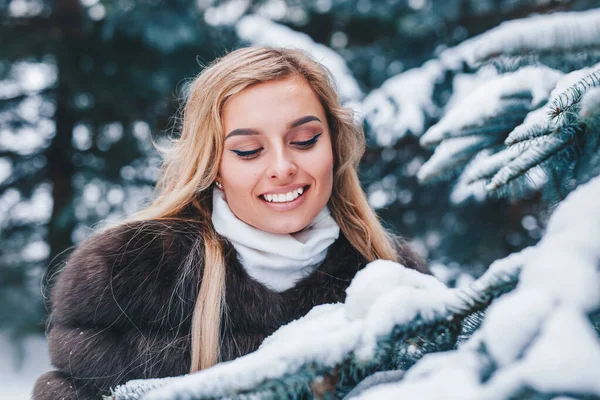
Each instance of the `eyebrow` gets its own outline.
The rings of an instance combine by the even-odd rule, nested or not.
[[[322,122],[319,118],[313,115],[308,115],[297,119],[287,124],[286,128],[288,130],[292,129],[309,122],[313,121],[317,121]],[[257,130],[249,128],[239,128],[233,130],[226,135],[225,139],[235,136],[239,136],[258,135],[259,133]]]

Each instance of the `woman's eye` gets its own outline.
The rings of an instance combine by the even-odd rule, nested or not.
[[[257,157],[259,152],[264,148],[258,148],[258,149],[246,151],[238,150],[232,150],[239,158],[246,159],[251,159]]]
[[[315,135],[314,137],[306,141],[296,142],[292,142],[292,144],[298,146],[296,147],[305,148],[309,148],[313,146],[318,140],[322,133]]]

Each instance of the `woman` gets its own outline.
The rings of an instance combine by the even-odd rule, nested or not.
[[[315,305],[344,301],[346,288],[357,271],[375,258],[400,261],[409,268],[424,269],[409,249],[383,229],[360,187],[356,170],[365,146],[363,131],[355,122],[351,111],[341,107],[327,71],[300,51],[268,48],[244,48],[230,53],[204,70],[192,83],[183,112],[182,133],[167,152],[155,202],[123,224],[92,236],[73,253],[60,275],[52,297],[52,310],[48,335],[51,358],[57,369],[40,377],[34,389],[34,399],[91,399],[130,379],[172,376],[196,371],[254,351],[264,338],[281,326],[304,315]]]

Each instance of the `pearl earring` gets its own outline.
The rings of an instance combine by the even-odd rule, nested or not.
[[[223,188],[223,186],[221,182],[217,181],[215,181],[215,185],[218,186],[216,187],[222,190]]]

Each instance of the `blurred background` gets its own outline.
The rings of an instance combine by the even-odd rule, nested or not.
[[[0,0],[0,385],[8,399],[26,398],[36,377],[50,368],[44,337],[50,288],[54,277],[75,244],[86,238],[99,223],[120,220],[150,201],[161,160],[151,141],[160,143],[178,131],[176,115],[187,81],[201,71],[203,65],[235,48],[255,43],[303,47],[333,70],[342,99],[360,114],[366,97],[392,77],[423,63],[441,51],[512,19],[564,10],[580,10],[599,6],[596,0],[298,0],[294,1],[132,0]],[[387,227],[405,236],[432,265],[437,275],[450,285],[465,283],[482,273],[492,261],[536,242],[541,236],[548,211],[535,193],[510,201],[497,198],[483,202],[471,201],[456,205],[449,201],[449,183],[418,184],[416,174],[431,152],[420,147],[418,138],[408,130],[393,141],[377,140],[368,119],[366,125],[368,148],[360,170],[363,186]],[[421,95],[418,83],[409,92],[396,94],[409,103]],[[449,95],[441,84],[435,95],[441,100]]]

